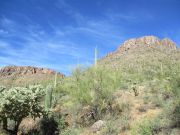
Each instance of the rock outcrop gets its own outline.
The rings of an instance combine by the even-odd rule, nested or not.
[[[105,122],[101,120],[98,120],[98,121],[94,123],[91,127],[91,131],[94,133],[98,132],[99,131],[104,127],[106,126]]]
[[[179,54],[180,50],[174,42],[168,38],[160,39],[158,37],[152,36],[146,36],[142,37],[130,39],[121,44],[118,48],[118,49],[113,52],[110,53],[105,57],[98,60],[98,64],[101,65],[107,66],[113,68],[123,67],[126,68],[134,67],[140,70],[139,68],[141,68],[142,64],[140,67],[136,66],[141,63],[145,63],[143,62],[148,60],[145,59],[153,59],[149,61],[155,62],[153,61],[155,61],[158,63],[159,61],[164,60],[165,56],[168,59],[175,59],[175,61],[179,60]]]
[[[56,71],[46,68],[42,68],[27,66],[7,66],[0,69],[0,77],[15,76],[31,75],[36,74],[47,74],[52,75],[56,73]],[[64,75],[60,73],[57,74],[63,77]]]
[[[173,50],[177,49],[176,44],[171,40],[167,38],[162,39],[162,40],[154,36],[145,36],[143,37],[130,39],[126,41],[118,48],[117,52],[121,52],[122,53],[126,51],[142,47],[149,47],[153,48],[158,47],[156,48],[164,47],[170,49],[175,49]]]

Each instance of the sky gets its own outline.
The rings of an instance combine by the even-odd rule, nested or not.
[[[109,53],[116,50],[124,41],[130,38],[134,38],[149,35],[157,36],[160,38],[168,37],[178,44],[178,48],[180,44],[180,0],[0,0],[0,67],[10,65],[46,67],[59,71],[67,75],[71,74],[72,69],[76,67],[78,64],[88,66],[94,63],[94,50],[97,46],[99,54],[97,58],[101,58],[105,56]]]

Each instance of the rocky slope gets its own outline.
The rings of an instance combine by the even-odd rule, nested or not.
[[[125,103],[125,105],[130,105],[130,110],[124,114],[129,114],[130,118],[125,115],[121,114],[117,116],[123,116],[114,120],[114,116],[110,116],[112,128],[111,126],[109,131],[113,131],[112,129],[114,128],[114,132],[109,132],[106,134],[123,135],[143,135],[147,134],[160,135],[179,135],[180,133],[179,127],[173,126],[174,121],[171,121],[171,117],[174,107],[172,103],[177,102],[174,97],[170,91],[172,90],[179,89],[174,87],[176,83],[171,82],[179,82],[178,77],[180,74],[179,70],[180,68],[180,50],[175,43],[171,40],[166,38],[162,40],[154,36],[143,36],[145,37],[136,38],[125,41],[116,51],[109,54],[103,58],[98,61],[98,66],[101,66],[109,68],[112,79],[116,75],[119,84],[121,83],[123,87],[118,88],[119,90],[112,95],[117,95],[112,99],[115,99],[114,103]],[[93,133],[91,128],[86,132],[81,135],[104,135],[104,129],[100,129],[97,133]],[[149,128],[153,127],[157,122],[159,127],[153,128],[150,132]],[[101,119],[107,124],[108,119]],[[153,121],[152,123],[148,123],[149,119]],[[116,72],[113,76],[113,71],[114,69]],[[101,127],[100,123],[97,127]],[[125,116],[125,123],[123,120]],[[168,110],[171,106],[172,108]],[[153,122],[155,123],[153,126]]]
[[[138,63],[142,63],[143,61],[148,62],[164,61],[161,59],[164,59],[173,60],[177,62],[178,60],[180,63],[180,49],[178,49],[176,43],[175,43],[171,40],[167,38],[162,39],[162,40],[157,37],[153,36],[144,36],[142,37],[130,39],[126,41],[115,51],[110,53],[105,57],[99,60],[99,63],[102,65],[114,67],[124,66],[125,67],[129,65],[137,65]],[[148,59],[149,61],[146,60]]]
[[[143,47],[158,48],[162,48],[164,47],[170,49],[176,50],[177,48],[175,43],[171,40],[167,38],[165,38],[161,40],[158,38],[154,36],[145,36],[143,37],[131,39],[128,40],[123,43],[123,45],[122,45],[118,48],[117,52],[119,52],[123,53],[124,51],[128,51],[130,49],[134,49]]]
[[[9,86],[14,85],[12,86],[20,85],[24,85],[38,83],[42,83],[46,82],[51,81],[53,80],[56,73],[56,71],[46,68],[41,68],[29,66],[7,66],[0,69],[0,85],[4,85]],[[64,75],[58,72],[58,78],[60,78],[64,77]]]

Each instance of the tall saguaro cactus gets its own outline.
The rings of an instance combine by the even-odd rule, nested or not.
[[[49,84],[46,88],[45,102],[45,111],[47,111],[48,112],[52,105],[52,101],[53,87],[50,85]]]
[[[97,66],[97,59],[98,55],[97,46],[95,49],[95,59],[94,60],[95,64],[94,62],[96,68]]]
[[[56,88],[57,82],[57,71],[55,74],[54,87],[55,88]]]

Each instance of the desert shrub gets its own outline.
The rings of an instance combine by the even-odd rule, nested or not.
[[[58,86],[59,92],[59,93],[63,92],[63,95],[61,95],[62,102],[64,102],[64,105],[70,104],[71,105],[71,109],[76,107],[75,111],[78,112],[78,106],[81,108],[85,106],[91,106],[96,113],[95,112],[96,116],[95,119],[97,120],[102,118],[104,114],[106,114],[108,110],[112,104],[113,98],[112,94],[118,89],[122,87],[124,85],[124,81],[122,81],[121,76],[122,78],[121,70],[114,70],[106,68],[100,66],[88,68],[85,68],[78,66],[73,72],[72,76],[63,80],[61,86]],[[63,97],[67,97],[72,100],[69,101],[65,101]]]
[[[63,131],[60,135],[80,135],[82,133],[82,129],[76,128],[70,128],[72,129],[67,129]]]
[[[78,68],[74,70],[72,79],[71,84],[70,86],[69,84],[69,92],[71,96],[74,100],[75,101],[83,105],[83,106],[90,105],[94,107],[96,107],[98,112],[103,112],[111,101],[112,99],[112,93],[118,88],[118,84],[119,78],[118,78],[116,73],[113,71],[112,70],[100,67],[93,67],[85,70],[81,69],[78,69],[81,67],[78,67]]]
[[[174,95],[177,99],[180,97],[180,89],[179,91],[180,87],[180,73],[178,74],[174,74],[171,78],[171,83],[172,91]]]
[[[115,115],[128,114],[131,112],[131,107],[132,105],[131,100],[130,102],[127,98],[126,100],[127,97],[122,97],[120,98],[114,99],[112,102],[111,109],[112,110],[110,110],[112,115],[117,116]]]
[[[45,95],[44,99],[45,107],[44,106],[45,113],[43,118],[41,122],[41,131],[43,135],[53,135],[61,132],[67,127],[65,119],[65,117],[61,114],[60,110],[55,110],[52,108],[60,106],[60,102],[58,106],[56,106],[58,103],[58,97],[60,96],[57,96],[57,89],[58,85],[56,84],[55,84],[54,88],[53,86],[49,84],[46,88],[45,91]],[[62,86],[62,81],[63,81],[61,78],[61,83],[60,83]],[[54,82],[56,83],[56,81]],[[52,126],[49,126],[50,125]]]
[[[175,125],[176,126],[180,127],[180,74],[179,74],[175,76],[174,76],[171,83],[172,89],[172,91],[174,95],[174,109],[172,111],[172,118],[173,122]]]
[[[155,119],[150,119],[152,120],[145,118],[147,119],[144,119],[138,123],[133,127],[131,131],[132,135],[153,135],[155,130],[159,129],[160,123],[159,125],[159,121]]]
[[[112,122],[113,121],[108,121],[106,124],[106,126],[101,132],[102,135],[117,135],[120,131],[120,130],[116,123]]]
[[[0,129],[0,135],[8,135],[5,131],[1,131]]]
[[[122,133],[123,131],[123,133],[129,130],[130,126],[130,121],[131,117],[130,113],[126,112],[128,113],[125,113],[121,115],[113,116],[114,117],[110,116],[107,117],[106,115],[106,126],[102,129],[101,134],[104,135],[117,135]]]
[[[171,115],[174,125],[175,126],[180,127],[180,103],[179,103],[177,104],[176,104],[172,113],[172,117]]]
[[[155,105],[155,107],[163,107],[164,106],[166,102],[164,101],[162,96],[160,95],[152,95],[150,98],[153,105]]]
[[[58,121],[59,129],[63,129],[62,130],[66,128],[67,125],[66,124],[65,118],[62,116],[58,118],[60,119]]]
[[[77,67],[73,72],[73,76],[71,81],[69,85],[70,86],[66,88],[69,89],[70,89],[70,94],[74,99],[76,101],[84,105],[89,104],[91,104],[91,102],[93,98],[91,94],[93,93],[90,92],[90,88],[92,84],[92,79],[90,75],[88,79],[88,77],[86,74],[86,77],[84,71],[82,67]]]
[[[113,93],[117,90],[124,88],[122,89],[129,89],[131,85],[135,82],[139,83],[140,82],[142,81],[142,77],[138,77],[138,75],[134,73],[132,75],[127,73],[126,75],[123,74],[121,69],[112,69],[99,66],[89,68],[85,68],[78,66],[73,72],[72,76],[63,80],[61,84],[61,86],[58,86],[59,90],[59,93],[63,93],[64,94],[61,98],[69,96],[67,97],[72,100],[68,101],[60,101],[64,102],[64,105],[71,104],[71,108],[76,107],[76,112],[81,109],[77,109],[78,105],[81,108],[85,106],[90,106],[95,109],[93,110],[97,113],[95,118],[96,120],[100,119],[106,114],[110,112],[115,113],[113,114],[117,113],[115,112],[114,111],[118,111],[120,110],[116,109],[113,111],[114,112],[110,111],[113,104]],[[125,104],[121,104],[120,109],[128,108],[129,107]]]

